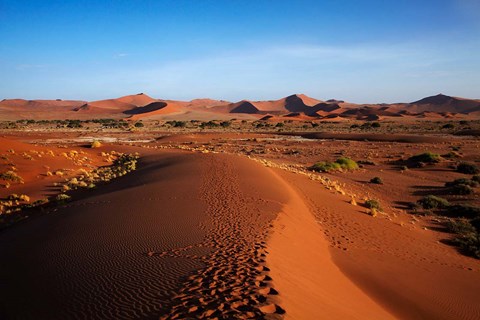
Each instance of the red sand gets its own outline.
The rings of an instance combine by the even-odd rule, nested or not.
[[[0,242],[9,246],[0,246],[0,284],[0,318],[24,317],[57,318],[144,318],[161,316],[166,319],[191,317],[262,318],[265,313],[275,312],[268,318],[279,319],[284,310],[286,319],[480,319],[478,300],[480,281],[478,261],[461,255],[453,248],[437,242],[435,232],[414,228],[380,217],[374,218],[366,214],[365,208],[349,204],[349,198],[327,190],[318,182],[309,180],[307,176],[264,167],[243,157],[223,154],[207,154],[118,146],[117,151],[142,152],[139,170],[92,191],[84,191],[78,200],[0,232]],[[165,137],[157,143],[206,142],[214,140],[214,133]],[[26,149],[42,148],[4,140],[11,148]],[[390,172],[384,182],[396,176],[403,184],[410,181]],[[217,136],[224,140],[240,138],[236,133]],[[338,142],[341,149],[361,142]],[[423,179],[422,170],[408,174]],[[244,141],[251,147],[264,141]],[[470,150],[466,144],[461,150],[468,156]],[[41,162],[29,160],[37,169]],[[278,142],[285,146],[298,142]],[[373,148],[372,142],[362,146]],[[439,141],[427,141],[434,146]]]

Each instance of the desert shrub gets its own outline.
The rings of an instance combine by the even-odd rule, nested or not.
[[[450,205],[448,201],[446,199],[432,195],[428,195],[422,198],[423,199],[418,200],[418,204],[424,209],[430,209],[445,208],[449,206]]]
[[[281,127],[284,127],[284,123],[278,122],[280,123],[278,123],[274,126],[279,128]]]
[[[480,218],[480,207],[472,205],[460,204],[456,204],[458,205],[452,205],[447,207],[446,213],[448,216],[455,217],[462,217],[472,219]]]
[[[472,163],[462,162],[457,167],[456,171],[461,173],[468,174],[476,174],[480,173],[480,170],[477,165]]]
[[[450,189],[453,194],[458,195],[469,195],[474,193],[474,189],[471,186],[463,184],[459,184],[454,186]]]
[[[359,167],[357,163],[353,160],[349,158],[345,157],[342,157],[336,160],[336,161],[341,167],[342,169],[353,170],[357,170]]]
[[[315,163],[313,166],[309,167],[309,170],[320,172],[326,172],[345,169],[343,170],[355,170],[359,168],[357,163],[351,159],[345,157],[341,157],[334,162],[326,162],[324,161]]]
[[[99,142],[101,141],[95,140],[94,140],[91,145],[91,148],[98,148],[102,146],[103,145]]]
[[[203,122],[200,124],[200,128],[215,128],[219,126],[219,124],[213,121],[209,121],[207,122]],[[259,124],[252,123],[253,126],[257,125]]]
[[[467,255],[480,259],[480,234],[478,233],[467,233],[461,235],[457,237],[453,240],[453,244],[457,245],[459,247],[461,251]]]
[[[144,124],[141,122],[136,122],[134,125],[134,127],[139,128],[144,127]]]
[[[5,172],[0,174],[0,179],[7,181],[18,182],[23,182],[23,179],[13,171],[11,170]]]
[[[221,126],[225,128],[227,128],[231,126],[231,122],[227,121],[224,121],[220,123],[220,127]]]
[[[71,199],[71,197],[69,195],[65,194],[61,193],[63,194],[58,194],[55,199],[57,202],[62,203],[63,203]]]
[[[378,122],[373,122],[371,125],[372,128],[377,128],[381,127],[380,123]]]
[[[28,196],[23,194],[19,195],[15,194],[12,194],[7,197],[7,200],[16,201],[21,201],[28,202],[30,201],[30,197]]]
[[[445,226],[449,232],[455,233],[458,234],[463,234],[467,233],[476,232],[476,230],[474,226],[466,219],[459,219],[457,220],[448,220],[445,222]]]
[[[451,187],[459,185],[466,185],[472,187],[477,187],[479,183],[472,178],[472,180],[464,178],[459,178],[461,179],[456,179],[452,181],[444,183],[446,187]]]
[[[377,184],[383,184],[383,182],[381,178],[379,177],[375,177],[371,179],[370,182],[370,183]]]
[[[421,163],[419,162],[426,163],[436,163],[440,162],[441,158],[439,154],[437,154],[430,152],[427,152],[420,154],[410,157],[408,160],[415,163]]]
[[[442,155],[443,158],[451,159],[460,158],[461,156],[458,152],[454,151],[451,151],[446,154]]]
[[[381,211],[382,209],[380,204],[379,201],[372,199],[370,199],[365,201],[365,206],[368,208],[373,210],[373,209]]]
[[[454,125],[450,123],[444,125],[440,128],[445,129],[453,129],[454,127]]]
[[[179,127],[181,128],[186,127],[187,123],[184,121],[177,121],[173,120],[171,121],[167,121],[166,124],[168,124],[173,127]]]

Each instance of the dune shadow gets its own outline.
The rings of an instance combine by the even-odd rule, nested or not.
[[[412,186],[413,189],[417,189],[412,194],[412,195],[419,196],[436,195],[434,196],[444,196],[449,194],[448,190],[444,187],[434,186]]]
[[[172,178],[175,173],[171,168],[184,161],[184,158],[177,156],[160,156],[154,155],[139,159],[137,165],[137,170],[134,171],[124,176],[115,179],[109,182],[101,182],[97,183],[97,187],[93,189],[80,189],[69,192],[73,200],[83,200],[87,198],[100,196],[126,190],[153,183],[164,181]]]

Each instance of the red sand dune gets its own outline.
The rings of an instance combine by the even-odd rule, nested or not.
[[[137,171],[96,189],[80,193],[75,200],[63,206],[52,208],[43,216],[0,232],[0,243],[9,243],[0,247],[0,282],[0,317],[5,318],[180,318],[263,318],[267,312],[277,313],[266,318],[278,319],[285,310],[284,319],[478,319],[480,315],[478,300],[480,277],[476,260],[458,254],[455,249],[435,241],[431,232],[420,228],[412,229],[384,218],[367,215],[365,208],[350,204],[350,198],[328,190],[308,176],[266,167],[241,156],[222,154],[208,154],[119,146],[118,151],[143,153]],[[210,141],[214,134],[192,135],[164,137],[171,142]],[[8,140],[0,140],[15,149],[39,148]],[[440,144],[443,140],[436,138],[428,142]],[[221,138],[236,137],[231,133]]]
[[[135,120],[146,118],[152,118],[152,119],[156,116],[179,113],[183,110],[183,106],[180,105],[174,102],[165,102],[155,102],[145,106],[124,112],[126,114],[131,114],[130,119]]]
[[[473,112],[480,111],[480,102],[474,100],[447,96],[440,94],[439,95],[425,98],[415,102],[412,102],[407,108],[408,110],[416,112],[422,112],[426,111],[435,112],[439,112],[462,113],[467,114]]]
[[[260,101],[254,101],[244,100],[234,103],[222,100],[205,99],[196,99],[189,101],[182,101],[154,99],[144,93],[117,98],[87,102],[83,101],[41,100],[26,100],[18,99],[4,100],[0,102],[0,118],[11,120],[32,118],[37,119],[46,119],[65,118],[72,119],[79,118],[83,119],[108,116],[115,118],[121,118],[126,113],[138,118],[160,120],[178,118],[178,120],[199,119],[225,119],[227,113],[244,114],[240,117],[269,114],[274,115],[286,115],[292,113],[298,113],[315,118],[324,118],[329,121],[337,115],[358,120],[374,120],[404,116],[409,116],[423,118],[457,118],[467,115],[471,117],[478,117],[480,112],[480,100],[475,100],[439,95],[425,98],[415,102],[409,103],[379,104],[367,104],[361,105],[338,100],[329,100],[325,102],[300,94],[295,94],[278,100]],[[162,102],[167,103],[167,107],[150,111],[148,109],[136,110],[156,102]]]
[[[298,95],[292,95],[278,100],[264,101],[251,101],[245,100],[229,105],[228,107],[231,113],[247,113],[251,114],[260,113],[277,113],[277,114],[293,112],[314,113],[315,111],[313,107],[323,101],[314,99],[302,94]]]
[[[155,102],[158,100],[152,98],[144,93],[140,93],[135,95],[130,95],[118,98],[116,100],[120,101],[125,103],[132,104],[139,107],[144,106],[151,103]]]

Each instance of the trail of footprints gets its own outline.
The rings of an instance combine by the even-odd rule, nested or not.
[[[203,178],[207,180],[204,186],[203,193],[209,205],[208,212],[210,222],[201,226],[206,232],[206,236],[203,242],[199,244],[162,252],[147,252],[147,256],[174,257],[186,257],[201,260],[206,266],[186,279],[180,290],[165,309],[165,313],[159,319],[263,319],[267,317],[271,319],[280,318],[285,311],[279,306],[271,302],[271,296],[279,293],[272,287],[272,280],[268,274],[269,270],[265,265],[267,252],[265,239],[268,233],[267,227],[269,222],[262,215],[254,214],[239,214],[239,212],[252,212],[251,203],[247,205],[239,192],[234,171],[231,167],[228,182],[223,175],[223,180],[216,176],[215,169]],[[211,250],[206,254],[192,254],[200,249]],[[256,225],[263,226],[263,232],[258,232]],[[226,170],[224,163],[216,164],[211,165],[223,165],[222,170]]]

